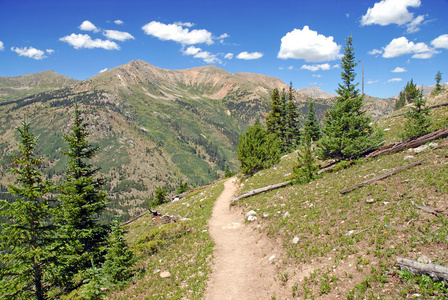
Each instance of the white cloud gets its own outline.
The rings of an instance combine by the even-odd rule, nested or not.
[[[396,67],[395,69],[390,72],[397,73],[407,72],[407,70],[403,68],[399,67]]]
[[[321,78],[323,76],[319,74],[313,74],[312,77],[319,78]]]
[[[224,57],[225,59],[229,59],[229,60],[233,58],[234,54],[233,56],[233,53],[227,53]]]
[[[373,55],[382,54],[383,52],[382,50],[374,49],[370,51],[369,50],[368,54]]]
[[[380,81],[378,80],[369,80],[368,79],[367,84],[372,84],[377,83]]]
[[[290,66],[289,65],[288,70],[293,70],[295,68],[292,66]]]
[[[121,20],[115,20],[114,23],[118,25],[122,25],[124,22]]]
[[[136,39],[132,35],[126,32],[119,31],[113,30],[104,30],[103,35],[110,39],[112,39],[116,40],[123,41],[130,39]]]
[[[46,49],[46,52],[51,55],[52,54],[56,51],[52,49]]]
[[[3,51],[4,49],[4,45],[2,41],[0,41],[0,51]]]
[[[385,58],[391,58],[396,57],[407,54],[413,54],[412,58],[429,58],[433,56],[433,55],[437,53],[434,49],[429,48],[424,42],[419,43],[415,43],[409,40],[405,37],[399,37],[401,38],[396,38],[391,41],[387,46],[383,48],[384,52],[382,56]]]
[[[31,47],[26,47],[22,48],[12,47],[11,50],[12,51],[16,52],[20,56],[24,56],[37,60],[41,60],[44,58],[46,58],[46,56],[44,56],[44,51]]]
[[[310,30],[308,26],[304,26],[302,30],[298,29],[294,29],[293,31],[287,33],[281,40],[280,50],[277,57],[283,59],[293,58],[294,59],[303,59],[307,62],[321,62],[334,60],[338,58],[341,47],[334,42],[332,36],[327,37],[312,30]]]
[[[407,26],[407,33],[414,33],[420,31],[419,25],[423,22],[425,17],[422,14],[414,19],[409,23],[405,26]]]
[[[199,58],[203,60],[205,62],[209,64],[217,63],[221,64],[222,62],[217,56],[216,54],[213,54],[207,51],[204,51],[200,48],[193,46],[189,46],[186,50],[182,50],[184,56],[185,55],[190,55],[194,57],[195,58]]]
[[[108,68],[105,68],[99,71],[101,72],[98,73],[102,73],[108,70]]]
[[[80,29],[84,31],[92,31],[96,33],[100,31],[101,30],[94,25],[94,24],[87,20],[86,20],[79,26],[79,30]]]
[[[103,40],[99,39],[92,40],[90,36],[86,34],[76,34],[72,33],[71,35],[60,38],[59,40],[67,43],[77,49],[88,48],[86,49],[101,48],[108,50],[119,50],[120,48],[115,42],[107,40]]]
[[[404,80],[401,78],[391,78],[393,79],[389,79],[388,82],[388,83],[395,82],[400,82]]]
[[[392,24],[403,25],[412,22],[414,18],[414,14],[408,11],[408,7],[418,7],[422,4],[420,0],[382,0],[382,1],[375,3],[373,7],[368,9],[366,14],[362,16],[361,23],[362,26],[375,24],[384,26]]]
[[[213,44],[213,38],[211,33],[204,29],[196,30],[191,30],[191,31],[187,28],[183,28],[182,26],[175,23],[173,24],[164,24],[156,21],[152,21],[142,27],[143,31],[148,35],[151,35],[158,38],[163,41],[171,40],[185,45],[189,45],[205,43],[209,45]]]
[[[300,68],[303,69],[305,69],[313,72],[321,70],[330,70],[331,68],[331,67],[327,62],[326,64],[314,65],[304,65]]]
[[[236,56],[237,59],[250,60],[258,59],[262,57],[263,57],[263,53],[258,52],[254,52],[250,53],[245,51],[240,53]]]
[[[183,55],[195,55],[199,52],[203,50],[202,49],[194,46],[192,46],[188,47],[184,52],[183,50]]]
[[[431,40],[431,45],[435,47],[436,48],[443,48],[448,49],[448,34],[443,34],[445,35],[441,35],[432,41]]]
[[[196,24],[189,22],[175,22],[174,24],[179,26],[186,27],[192,27]]]

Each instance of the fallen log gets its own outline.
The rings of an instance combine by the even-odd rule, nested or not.
[[[412,139],[408,139],[401,142],[391,144],[382,147],[373,152],[366,156],[366,158],[373,158],[382,155],[394,153],[401,151],[405,149],[414,148],[434,140],[443,138],[448,137],[448,127],[446,127],[441,129],[425,135]]]
[[[418,208],[422,210],[431,214],[433,214],[437,216],[441,215],[442,213],[441,211],[432,209],[432,208],[426,206],[422,206],[415,204],[412,200],[411,202],[412,204]]]
[[[428,106],[428,109],[431,109],[439,107],[448,106],[448,102],[444,102],[446,103],[435,104],[435,105]],[[408,114],[411,111],[408,111],[394,115],[383,118],[385,119],[389,119],[404,115]]]
[[[241,199],[258,194],[268,191],[286,186],[290,184],[290,181],[285,181],[287,182],[277,183],[279,184],[270,185],[260,188],[247,192],[241,195],[237,196],[232,199],[232,203],[239,201]]]
[[[438,281],[442,281],[448,282],[448,268],[439,265],[433,264],[427,264],[421,263],[407,259],[403,258],[397,258],[397,263],[401,269],[405,269],[413,274],[420,275],[425,275],[430,276],[433,280]]]
[[[356,189],[360,188],[364,186],[372,183],[386,178],[403,171],[407,169],[411,168],[422,163],[425,160],[420,160],[418,161],[413,163],[396,169],[370,179],[362,182],[360,183],[347,188],[340,190],[340,194],[345,194]]]
[[[124,226],[133,222],[147,214],[148,214],[149,211],[148,211],[146,212],[145,212],[141,214],[140,215],[133,218],[121,224],[120,225],[120,226]]]

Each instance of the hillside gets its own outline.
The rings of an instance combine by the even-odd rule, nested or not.
[[[0,102],[8,101],[22,98],[42,92],[55,90],[70,86],[78,82],[78,80],[72,79],[66,76],[60,75],[51,70],[14,77],[0,77]]]
[[[269,296],[273,299],[382,299],[446,299],[448,295],[447,285],[433,280],[426,276],[417,276],[399,269],[396,262],[399,257],[448,267],[447,250],[448,164],[448,139],[444,138],[420,149],[412,149],[371,159],[359,159],[350,165],[339,164],[333,171],[325,173],[311,183],[303,185],[292,185],[239,200],[231,209],[247,227],[253,228],[255,236],[261,233],[269,237],[277,248],[267,248],[261,262],[273,264],[277,272],[270,281],[281,286]],[[153,295],[159,298],[203,298],[212,267],[212,259],[216,254],[210,246],[209,228],[203,220],[211,215],[210,205],[222,191],[222,183],[216,183],[179,200],[160,207],[160,212],[189,217],[184,222],[181,237],[169,239],[169,246],[160,240],[161,247],[151,254],[141,252],[139,268],[147,270],[124,289],[109,294],[112,299]],[[260,187],[284,181],[291,176],[293,166],[297,163],[297,153],[292,153],[283,157],[280,163],[274,168],[261,171],[251,177],[239,177],[239,194]],[[176,226],[170,224],[162,225],[146,216],[129,225],[128,239],[137,250],[144,245],[136,239],[144,228],[145,232],[153,230],[172,232]],[[403,128],[403,116],[392,118],[381,118],[378,123],[385,133],[386,143],[397,141]],[[420,160],[424,161],[412,168],[343,195],[339,190]],[[432,109],[433,129],[448,126],[448,110],[446,106]],[[430,99],[429,104],[448,102],[448,92]],[[255,281],[266,280],[257,273],[252,276]],[[250,210],[255,217],[250,222],[247,217]],[[234,230],[237,223],[228,224],[229,231]],[[170,275],[167,279],[160,272]]]

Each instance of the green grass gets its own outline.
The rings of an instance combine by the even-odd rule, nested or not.
[[[132,248],[139,257],[136,276],[127,286],[115,291],[111,291],[108,295],[109,299],[129,299],[133,297],[140,299],[202,299],[211,267],[212,251],[214,244],[208,232],[207,222],[211,215],[212,208],[216,199],[221,193],[224,187],[222,183],[217,183],[206,188],[199,190],[180,200],[163,205],[158,208],[159,213],[186,217],[189,219],[177,223],[163,224],[153,222],[148,215],[139,219],[135,222],[128,225],[129,232],[127,238]],[[168,278],[160,278],[160,272],[167,271],[172,275]]]

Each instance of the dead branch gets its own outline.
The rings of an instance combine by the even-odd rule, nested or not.
[[[397,263],[401,269],[405,269],[413,274],[420,275],[425,275],[430,276],[433,280],[438,281],[442,281],[448,282],[448,268],[439,265],[433,264],[427,264],[421,263],[407,259],[403,258],[397,258]]]
[[[432,208],[426,206],[422,206],[415,204],[412,200],[411,202],[412,204],[418,208],[422,210],[431,214],[433,214],[437,216],[439,216],[443,213],[441,211],[432,209]]]
[[[260,188],[247,192],[241,195],[237,196],[232,199],[232,203],[239,201],[241,199],[251,196],[268,191],[286,186],[290,184],[290,181],[285,181],[287,182],[277,183],[279,184],[270,185]]]
[[[364,186],[372,183],[386,178],[403,171],[407,169],[411,168],[422,163],[425,160],[420,160],[418,161],[413,163],[396,169],[392,171],[383,174],[375,177],[371,179],[364,181],[360,183],[347,188],[343,189],[339,191],[341,194],[345,194],[349,192]]]

